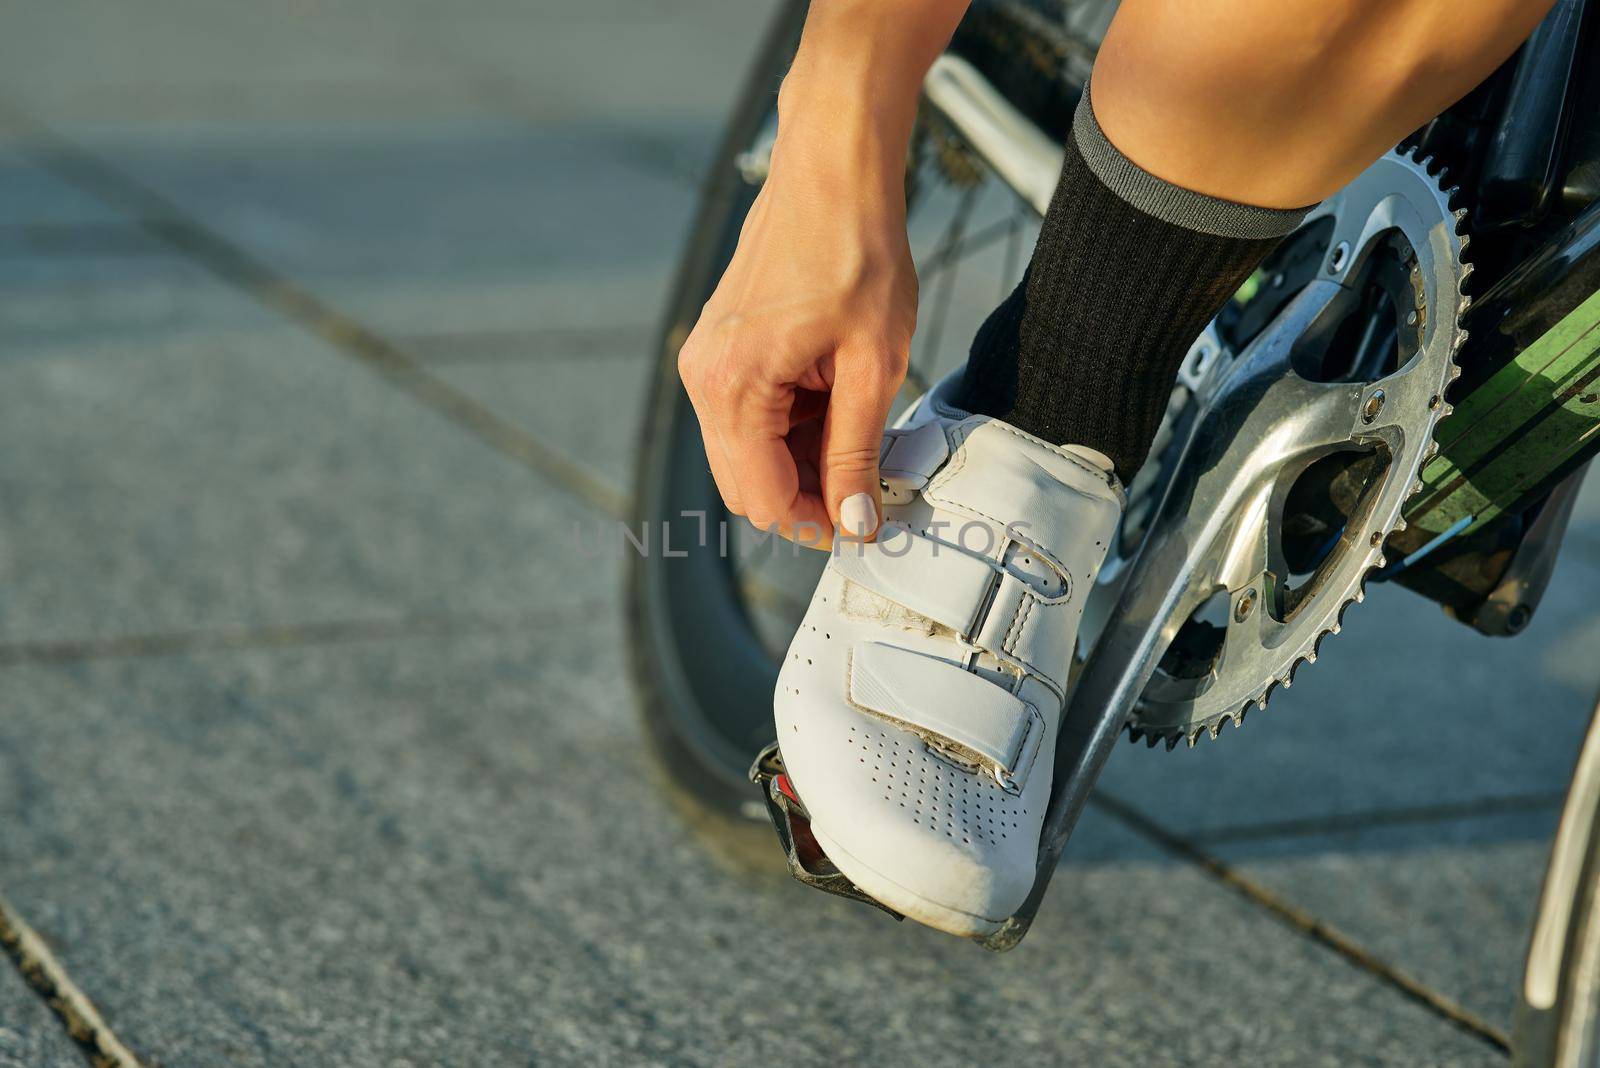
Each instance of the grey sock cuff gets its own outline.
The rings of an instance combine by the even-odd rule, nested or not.
[[[1112,192],[1138,210],[1176,226],[1216,236],[1245,239],[1267,239],[1281,237],[1294,230],[1314,205],[1296,209],[1273,209],[1237,203],[1179,187],[1140,168],[1108,140],[1095,117],[1086,85],[1073,120],[1073,137],[1079,151],[1092,173]]]

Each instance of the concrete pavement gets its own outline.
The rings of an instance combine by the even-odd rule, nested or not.
[[[660,799],[625,679],[615,558],[574,567],[571,525],[600,522],[625,492],[654,323],[705,156],[766,13],[764,4],[483,3],[458,12],[417,4],[163,4],[159,10],[77,0],[14,13],[0,52],[0,892],[41,936],[119,1038],[149,1065],[808,1063],[1497,1064],[1552,822],[1600,676],[1590,654],[1600,633],[1600,494],[1591,491],[1545,608],[1517,642],[1482,640],[1401,590],[1377,590],[1297,684],[1240,732],[1187,754],[1120,747],[1033,934],[1004,958],[794,886],[769,862],[764,837],[707,836]],[[0,960],[0,1065],[73,1064],[85,1058],[40,996]]]

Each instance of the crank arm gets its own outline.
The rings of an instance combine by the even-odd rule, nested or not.
[[[1197,398],[1205,409],[1195,421],[1176,472],[1146,538],[1132,563],[1110,618],[1072,688],[1057,744],[1054,788],[1044,822],[1033,889],[1021,907],[1000,930],[981,942],[990,950],[1005,951],[1017,945],[1029,929],[1065,847],[1120,733],[1181,625],[1197,604],[1192,589],[1236,581],[1225,571],[1229,554],[1216,551],[1232,535],[1231,519],[1257,495],[1258,479],[1278,459],[1257,444],[1274,436],[1271,420],[1294,417],[1292,406],[1274,402],[1290,346],[1335,298],[1333,283],[1314,283],[1279,314],[1280,329],[1269,329],[1237,359],[1211,395]]]

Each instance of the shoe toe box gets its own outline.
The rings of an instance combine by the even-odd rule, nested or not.
[[[790,779],[810,813],[814,829],[846,855],[831,858],[856,882],[877,881],[881,899],[883,882],[940,907],[998,922],[1015,911],[1032,886],[1042,802],[1031,788],[1019,796],[1004,791],[989,775],[962,768],[934,754],[920,736],[851,707],[842,700],[799,702],[793,693],[779,703],[780,744]]]

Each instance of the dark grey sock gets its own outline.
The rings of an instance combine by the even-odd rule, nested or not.
[[[996,416],[1051,443],[1087,445],[1108,455],[1125,481],[1140,467],[1158,428],[1181,361],[1195,338],[1263,259],[1310,209],[1276,210],[1235,203],[1184,189],[1143,171],[1110,143],[1095,120],[1086,90],[1076,114],[1063,169],[1024,280],[981,327],[973,343],[960,397],[968,411]]]

